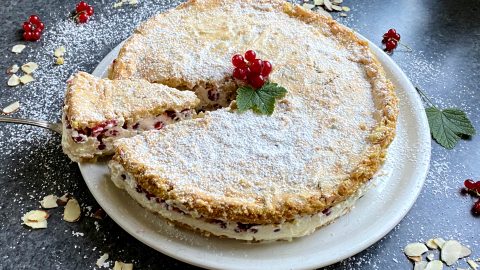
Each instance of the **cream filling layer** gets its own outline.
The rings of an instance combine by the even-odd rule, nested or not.
[[[195,213],[189,213],[180,207],[176,206],[174,201],[163,201],[146,193],[139,189],[136,180],[128,173],[124,169],[118,162],[112,161],[109,164],[111,172],[111,179],[118,188],[123,189],[135,200],[142,206],[147,209],[158,214],[171,221],[178,222],[214,235],[242,240],[255,241],[293,240],[293,238],[300,237],[311,234],[319,227],[329,224],[352,209],[355,203],[368,189],[371,184],[366,184],[361,188],[352,196],[343,202],[339,203],[327,210],[317,214],[305,216],[300,216],[292,221],[285,222],[278,224],[245,224],[224,220],[214,220],[201,217],[195,217]]]

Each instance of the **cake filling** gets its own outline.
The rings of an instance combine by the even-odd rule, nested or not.
[[[125,171],[122,165],[112,160],[109,165],[111,172],[112,180],[117,187],[123,189],[142,206],[151,211],[160,215],[170,221],[177,222],[209,234],[242,240],[253,241],[262,241],[291,240],[296,237],[300,237],[313,233],[317,228],[328,224],[351,210],[355,203],[368,189],[371,184],[366,184],[353,195],[344,201],[313,215],[299,216],[293,220],[287,221],[277,224],[249,224],[218,219],[214,219],[206,218],[194,212],[189,211],[172,200],[163,200],[150,193],[140,186],[131,174]]]

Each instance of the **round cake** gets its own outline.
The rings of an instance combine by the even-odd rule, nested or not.
[[[289,239],[306,235],[349,211],[369,186],[369,181],[384,162],[387,148],[394,138],[397,114],[397,101],[392,84],[388,81],[381,66],[369,49],[367,42],[359,39],[351,30],[327,17],[280,0],[192,0],[164,13],[158,15],[143,23],[125,43],[111,69],[110,79],[141,79],[196,93],[201,102],[196,110],[205,112],[203,116],[169,125],[157,132],[146,132],[131,138],[116,141],[116,152],[110,164],[113,182],[128,193],[143,206],[177,224],[214,235],[252,241]],[[244,84],[232,77],[232,55],[255,49],[259,58],[267,59],[274,65],[269,80],[287,88],[286,97],[277,101],[272,116],[260,115],[252,111],[238,112],[235,101],[237,88]]]

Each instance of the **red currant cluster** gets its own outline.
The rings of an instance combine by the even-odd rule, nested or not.
[[[36,41],[40,39],[42,32],[44,29],[44,25],[43,23],[38,16],[34,15],[31,15],[28,20],[23,23],[23,31],[24,29],[23,38],[26,41]]]
[[[244,57],[239,54],[235,54],[232,58],[232,63],[235,67],[233,74],[233,78],[240,80],[245,81],[254,88],[258,89],[262,87],[268,79],[268,77],[272,70],[272,65],[269,61],[265,61],[256,58],[256,53],[252,50],[248,50],[250,51],[245,52]]]
[[[77,23],[84,23],[88,22],[88,20],[94,13],[94,8],[83,1],[81,1],[77,4],[76,9],[76,13],[74,17],[76,18]]]
[[[468,179],[464,181],[464,185],[468,192],[472,195],[478,197],[480,197],[480,185],[480,181],[476,181],[476,182],[471,179]],[[480,215],[480,198],[475,202],[475,203],[473,206],[472,211],[474,214],[479,215]]]
[[[397,33],[395,29],[389,29],[383,36],[382,43],[385,44],[385,48],[384,50],[389,53],[392,53],[394,49],[396,49],[400,40],[400,34]]]

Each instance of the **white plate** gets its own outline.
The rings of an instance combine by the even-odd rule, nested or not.
[[[412,84],[391,58],[374,45],[370,44],[373,51],[384,67],[388,76],[396,86],[396,90],[400,100],[400,116],[397,129],[397,136],[388,151],[388,157],[383,169],[375,179],[376,186],[360,199],[353,210],[329,226],[317,230],[314,234],[289,242],[250,244],[234,240],[204,237],[193,232],[170,226],[163,220],[140,207],[127,193],[116,188],[108,179],[109,173],[105,164],[80,164],[80,169],[88,187],[97,201],[113,220],[130,234],[147,245],[167,255],[188,263],[208,268],[249,269],[304,269],[315,268],[332,264],[360,252],[376,242],[390,231],[407,213],[415,201],[422,187],[428,168],[430,157],[430,139],[429,128],[422,104]],[[110,64],[118,54],[120,44],[103,59],[92,74],[104,78]]]

